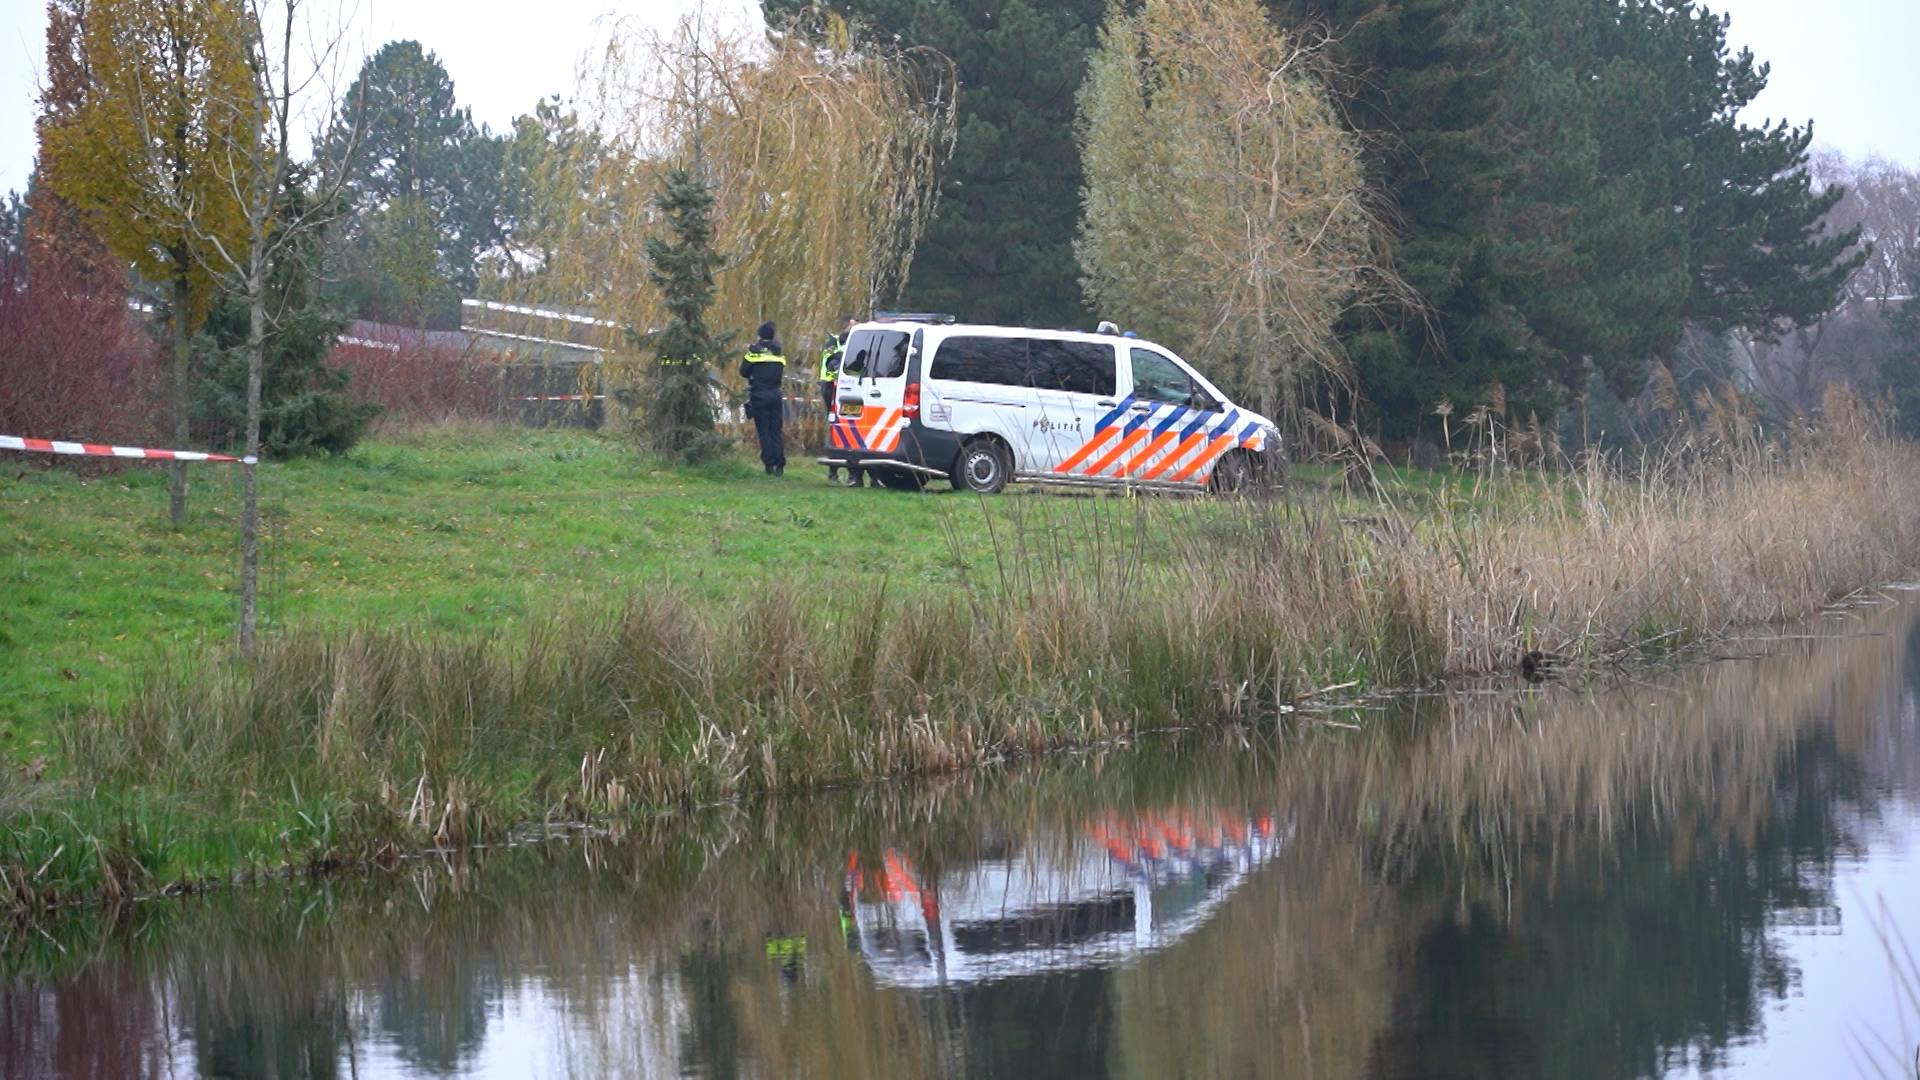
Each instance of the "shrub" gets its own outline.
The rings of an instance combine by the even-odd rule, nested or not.
[[[324,363],[342,320],[326,312],[311,310],[284,316],[267,340],[261,395],[261,450],[268,457],[287,458],[315,451],[339,454],[351,448],[382,409],[379,404],[355,399],[350,395],[351,371]],[[201,355],[192,416],[211,444],[233,446],[243,441],[246,417],[247,360],[244,347],[248,317],[243,299],[231,295],[220,300],[197,344]]]
[[[486,419],[500,414],[500,382],[496,366],[475,356],[463,345],[453,343],[447,334],[368,323],[350,324],[330,355],[329,364],[351,372],[350,392],[353,400],[379,405],[385,418],[406,422],[451,419]]]
[[[164,396],[158,350],[119,288],[89,289],[82,286],[79,275],[53,261],[30,276],[25,258],[16,253],[0,253],[0,433],[147,445],[159,434]]]

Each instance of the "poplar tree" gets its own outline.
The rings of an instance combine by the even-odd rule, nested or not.
[[[1079,247],[1088,294],[1104,312],[1203,362],[1235,397],[1299,425],[1304,392],[1327,383],[1345,384],[1346,366],[1332,332],[1344,310],[1383,283],[1374,222],[1368,208],[1357,141],[1344,129],[1319,72],[1320,56],[1274,26],[1256,0],[1146,0],[1133,15],[1115,3],[1091,61],[1080,112],[1087,181]]]
[[[188,444],[193,333],[206,315],[218,284],[214,248],[243,252],[249,231],[245,213],[218,169],[224,156],[259,137],[245,37],[233,29],[244,13],[233,0],[89,0],[79,14],[79,49],[87,74],[87,92],[69,117],[57,119],[43,131],[43,168],[52,191],[79,211],[111,250],[168,291],[166,316],[172,348],[170,407],[175,445]],[[173,464],[169,517],[176,526],[186,523],[187,489],[185,466]]]

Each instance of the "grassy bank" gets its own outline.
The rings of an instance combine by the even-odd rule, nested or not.
[[[522,436],[521,469],[468,475],[466,458],[442,447],[373,449],[384,480],[356,479],[365,463],[314,463],[311,491],[342,493],[331,520],[363,523],[331,556],[359,569],[287,581],[288,627],[246,668],[208,647],[166,652],[118,697],[46,722],[47,778],[0,788],[12,828],[0,858],[17,905],[113,884],[130,892],[266,864],[365,858],[424,844],[462,844],[523,820],[631,815],[721,798],[931,771],[1190,724],[1267,719],[1314,686],[1429,684],[1450,675],[1512,668],[1530,650],[1575,663],[1714,635],[1728,626],[1809,615],[1834,598],[1903,572],[1920,546],[1920,455],[1856,423],[1793,451],[1695,452],[1621,475],[1596,467],[1577,477],[1502,476],[1409,499],[1404,488],[1362,511],[1329,495],[1259,505],[1166,500],[916,497],[827,490],[818,480],[650,473],[609,445],[578,436]],[[294,495],[301,473],[288,470],[288,506],[326,501]],[[289,509],[283,552],[306,524]],[[509,600],[490,612],[472,599],[489,593]],[[451,534],[420,523],[461,518]]]
[[[696,605],[736,601],[772,580],[819,586],[863,560],[875,562],[899,589],[946,590],[994,563],[989,516],[1007,518],[1011,500],[911,499],[887,491],[829,489],[819,468],[805,467],[774,481],[743,461],[695,472],[642,460],[620,441],[581,432],[448,425],[367,445],[344,458],[304,460],[264,469],[264,616],[268,628],[334,629],[401,624],[423,633],[496,630],[547,613],[666,587]],[[165,658],[225,644],[237,619],[237,493],[233,474],[213,466],[194,474],[193,521],[179,532],[166,526],[165,470],[149,467],[88,475],[15,456],[0,477],[0,534],[8,537],[0,579],[7,616],[0,627],[0,741],[22,762],[55,752],[52,723],[69,711],[118,706]],[[1033,510],[1044,517],[1086,516],[1078,500],[1045,500]]]

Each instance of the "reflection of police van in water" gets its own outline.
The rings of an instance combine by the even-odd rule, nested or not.
[[[1172,352],[1143,339],[1101,334],[969,325],[937,325],[902,320],[862,323],[850,333],[844,350],[825,463],[864,466],[892,488],[917,488],[930,479],[950,479],[956,488],[994,494],[1011,481],[1233,492],[1281,480],[1285,469],[1279,434],[1270,419],[1238,406]]]
[[[1124,824],[1111,817],[1072,837],[969,863],[926,881],[898,851],[888,849],[875,865],[850,856],[845,885],[848,939],[881,984],[907,988],[924,988],[1111,966],[1172,943],[1203,923],[1251,872],[1269,860],[1286,843],[1269,818],[1169,822],[1155,816]]]

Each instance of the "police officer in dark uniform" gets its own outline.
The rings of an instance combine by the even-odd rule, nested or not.
[[[742,358],[739,373],[746,380],[749,391],[747,411],[755,423],[761,457],[767,476],[782,476],[786,462],[783,445],[784,404],[782,398],[782,385],[787,363],[782,346],[776,336],[777,329],[773,321],[767,321],[758,328],[758,339]]]

